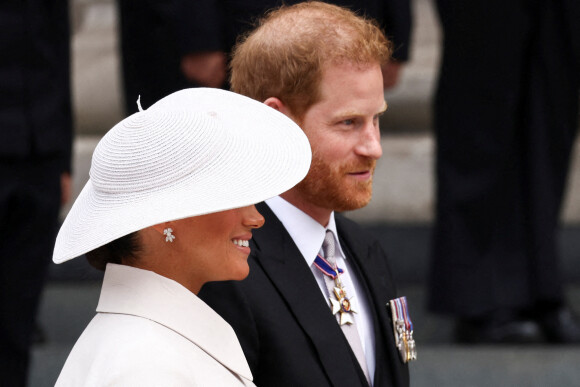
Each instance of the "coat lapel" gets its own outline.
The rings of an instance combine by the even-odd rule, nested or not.
[[[178,333],[198,347],[234,373],[251,381],[252,375],[234,331],[218,314],[195,295],[175,281],[152,272],[123,265],[108,264],[105,275],[97,309],[98,313],[108,313],[123,314],[142,317],[160,324]]]
[[[381,250],[379,244],[371,242],[362,235],[359,227],[354,228],[352,222],[340,216],[336,216],[337,227],[340,238],[341,245],[357,274],[362,281],[358,281],[365,287],[366,296],[373,312],[373,319],[375,327],[375,342],[376,368],[374,382],[374,386],[393,385],[403,385],[408,384],[406,373],[401,374],[401,370],[405,367],[401,360],[396,347],[390,310],[387,303],[392,299],[397,297],[393,279],[384,254]],[[400,367],[392,366],[399,363]]]
[[[300,325],[304,330],[312,342],[328,377],[335,386],[343,385],[356,386],[361,385],[360,374],[353,360],[353,354],[339,326],[334,319],[324,299],[320,294],[320,290],[311,270],[305,262],[299,250],[281,223],[266,204],[262,203],[256,206],[260,213],[265,217],[267,226],[253,232],[253,239],[255,246],[254,258],[267,275],[283,297]]]

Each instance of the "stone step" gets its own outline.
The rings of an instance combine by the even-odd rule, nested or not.
[[[565,386],[571,387],[580,385],[580,373],[580,349],[573,347],[554,346],[550,347],[471,347],[447,345],[427,345],[418,351],[418,360],[410,365],[411,387],[515,387],[519,386],[532,387]]]
[[[394,224],[376,223],[364,225],[381,244],[383,248],[388,254],[390,263],[397,283],[406,284],[426,284],[430,260],[431,233],[432,229],[429,224]],[[561,258],[560,266],[563,280],[567,283],[580,283],[580,225],[571,225],[563,228],[559,233],[558,246]]]
[[[453,345],[435,345],[418,343],[418,359],[410,365],[410,378],[412,387],[511,387],[518,386],[535,387],[558,386],[576,387],[580,378],[580,350],[576,347],[554,346],[536,346],[472,347]],[[49,345],[34,348],[30,373],[29,387],[53,387],[71,348],[69,345]]]

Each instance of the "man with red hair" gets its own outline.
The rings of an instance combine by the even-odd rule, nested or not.
[[[236,283],[208,284],[199,295],[233,326],[240,340],[257,386],[409,386],[409,376],[406,362],[414,357],[411,331],[405,344],[395,335],[390,305],[397,297],[387,259],[379,244],[355,223],[334,212],[362,208],[371,200],[375,164],[382,154],[378,117],[386,110],[381,67],[390,59],[391,45],[376,24],[341,7],[319,2],[307,2],[269,12],[257,29],[248,34],[234,50],[231,65],[231,84],[233,90],[263,102],[293,119],[306,133],[313,151],[313,159],[307,178],[290,190],[257,206],[266,220],[264,228],[255,232],[251,242],[250,275],[246,280]]]

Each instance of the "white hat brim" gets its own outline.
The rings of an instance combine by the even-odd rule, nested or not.
[[[287,191],[304,178],[308,171],[311,159],[310,145],[302,130],[288,117],[254,100],[224,90],[199,88],[183,90],[164,98],[145,111],[173,118],[173,113],[186,111],[198,125],[210,125],[194,146],[205,148],[190,150],[197,155],[202,154],[201,168],[179,174],[187,166],[175,165],[175,170],[159,171],[159,186],[146,185],[141,189],[129,189],[120,184],[109,189],[99,188],[93,180],[103,180],[103,175],[119,173],[138,173],[144,169],[149,171],[158,165],[152,157],[168,157],[150,150],[150,144],[131,140],[125,144],[109,133],[103,137],[100,154],[108,152],[118,153],[128,146],[127,163],[132,164],[125,169],[123,164],[109,166],[105,171],[96,169],[94,154],[91,177],[74,203],[57,236],[53,258],[54,263],[65,262],[128,234],[159,223],[251,205]],[[124,130],[123,123],[129,125],[140,118],[137,112],[134,118],[128,117],[109,132]],[[176,152],[175,163],[191,159]],[[144,151],[152,154],[142,158]],[[162,181],[164,176],[170,176],[167,181]],[[173,134],[170,127],[166,134]],[[165,152],[173,150],[166,147]]]

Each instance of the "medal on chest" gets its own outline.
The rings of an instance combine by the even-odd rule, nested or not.
[[[406,297],[401,297],[396,299],[391,300],[386,306],[390,306],[393,324],[394,334],[397,348],[404,363],[417,359],[417,354],[415,342],[413,338],[413,324],[410,318]]]
[[[339,325],[350,324],[354,323],[353,313],[357,313],[358,309],[354,300],[354,297],[349,298],[343,285],[340,277],[344,270],[332,265],[320,255],[318,255],[314,263],[317,268],[326,276],[331,278],[334,282],[334,286],[329,298],[331,305],[331,310],[333,315],[341,314],[340,315]]]

